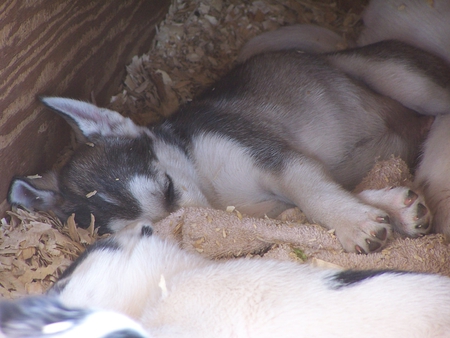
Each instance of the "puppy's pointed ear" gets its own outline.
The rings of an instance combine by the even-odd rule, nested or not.
[[[36,184],[35,180],[19,177],[17,177],[12,180],[8,194],[8,202],[12,205],[18,205],[30,210],[37,210],[46,211],[56,209],[59,203],[60,196],[57,190],[52,186],[45,186],[45,184]]]
[[[118,113],[104,108],[100,108],[92,104],[85,102],[71,99],[55,97],[44,97],[40,99],[45,105],[57,112],[68,121],[76,133],[78,141],[85,142],[96,136],[137,137],[143,133],[145,128],[136,125],[128,118],[124,117]]]

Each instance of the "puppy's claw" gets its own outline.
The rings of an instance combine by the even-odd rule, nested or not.
[[[390,220],[389,216],[380,216],[376,218],[376,221],[380,223],[390,224]]]
[[[357,253],[362,254],[367,254],[358,244],[357,246],[356,244],[355,249],[357,252]]]
[[[384,228],[376,232],[374,231],[371,232],[370,235],[382,241],[386,240],[387,236],[387,232],[386,228]]]

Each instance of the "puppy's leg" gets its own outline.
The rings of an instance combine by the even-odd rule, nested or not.
[[[374,90],[399,102],[406,107],[425,115],[436,115],[450,112],[450,68],[446,62],[440,58],[425,51],[398,41],[382,41],[371,45],[349,50],[327,54],[329,62],[350,76],[364,83]]]
[[[425,143],[423,153],[422,161],[416,173],[416,177],[414,183],[414,188],[418,191],[423,191],[428,205],[433,213],[433,231],[443,233],[450,237],[450,181],[449,177],[450,171],[450,116],[446,115],[442,115],[437,117],[433,124],[428,138]]]
[[[365,45],[384,40],[394,39],[400,40],[428,51],[445,59],[450,63],[450,36],[448,33],[450,30],[450,2],[445,0],[434,1],[412,0],[407,1],[401,0],[372,0],[366,8],[362,16],[365,27],[358,40],[358,45]]]
[[[364,203],[354,195],[344,189],[331,178],[321,163],[306,157],[299,157],[286,162],[283,171],[275,179],[277,186],[272,188],[273,191],[293,202],[304,212],[311,222],[316,222],[328,229],[334,229],[337,237],[347,252],[367,253],[379,250],[384,246],[391,232],[388,215],[385,211]]]
[[[424,235],[430,232],[431,228],[431,215],[425,203],[423,196],[416,193],[407,187],[397,187],[395,188],[389,188],[378,190],[367,190],[363,191],[358,195],[363,201],[386,211],[389,213],[391,224],[394,230],[409,237],[416,237]]]

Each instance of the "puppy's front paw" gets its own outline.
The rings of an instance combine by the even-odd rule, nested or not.
[[[378,190],[367,190],[360,193],[359,195],[365,202],[380,208],[388,212],[390,216],[392,225],[394,230],[404,235],[411,237],[418,237],[429,233],[431,229],[431,214],[425,203],[423,196],[418,194],[407,187],[398,187],[394,188],[389,188]]]
[[[358,210],[355,210],[349,217],[345,225],[336,228],[336,235],[346,251],[364,254],[379,251],[385,246],[387,241],[391,234],[390,218],[387,213],[375,208],[361,204],[360,203]]]

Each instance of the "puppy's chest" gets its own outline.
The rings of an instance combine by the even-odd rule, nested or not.
[[[221,208],[231,205],[235,205],[251,204],[263,200],[267,198],[264,185],[264,178],[271,175],[258,166],[253,158],[250,154],[250,151],[236,141],[219,134],[207,133],[193,138],[192,143],[192,155],[199,177],[201,189],[213,206]]]

